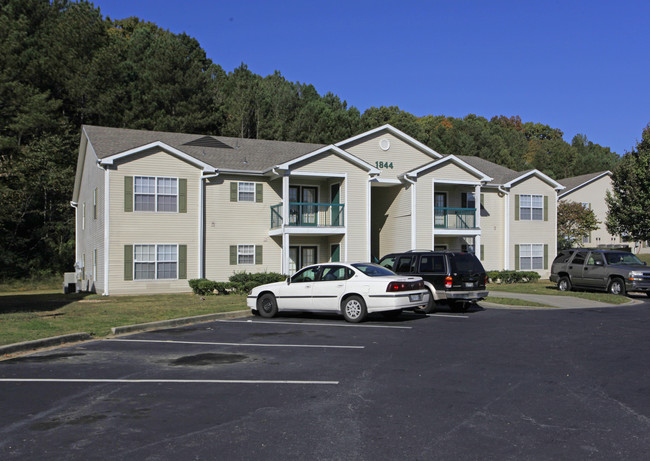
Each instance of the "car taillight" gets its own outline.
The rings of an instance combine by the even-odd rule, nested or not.
[[[393,281],[388,284],[386,291],[390,292],[409,291],[421,289],[425,286],[422,280],[415,282],[403,282]]]
[[[453,287],[452,286],[453,280],[451,276],[447,276],[445,279],[445,288],[449,289]]]
[[[487,273],[485,277],[484,284],[487,285],[488,283],[488,278]]]

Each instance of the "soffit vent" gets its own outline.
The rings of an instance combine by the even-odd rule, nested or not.
[[[198,138],[183,144],[183,145],[190,146],[204,147],[215,148],[219,148],[232,149],[232,147],[224,143],[213,137],[209,136],[203,136],[205,137]]]

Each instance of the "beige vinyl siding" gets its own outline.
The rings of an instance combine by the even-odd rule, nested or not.
[[[217,281],[227,281],[234,272],[281,272],[281,237],[269,237],[271,225],[271,206],[281,203],[282,178],[271,179],[258,176],[220,175],[208,181],[205,190],[206,211],[205,216],[205,278]],[[231,265],[229,257],[231,245],[262,245],[262,264]],[[247,202],[231,201],[230,190],[232,182],[250,182],[262,185],[262,201]]]
[[[199,189],[201,170],[179,158],[159,150],[153,150],[127,157],[116,164],[116,169],[110,170],[110,225],[109,294],[156,292],[160,293],[190,291],[188,280],[198,277],[199,195]],[[187,279],[170,280],[124,281],[124,246],[138,244],[174,244],[187,245]],[[124,192],[125,176],[155,176],[187,179],[187,212],[124,212],[125,199]]]
[[[434,176],[437,181],[444,180],[471,182],[475,182],[479,181],[479,178],[473,174],[461,168],[457,165],[450,161],[438,166],[432,170]]]
[[[351,162],[332,153],[326,153],[298,166],[294,170],[303,173],[335,174],[339,175],[345,173],[345,179],[330,177],[329,182],[341,182],[342,187],[341,192],[342,201],[345,201],[345,223],[347,230],[347,260],[352,261],[369,261],[367,234],[368,224],[368,214],[369,200],[367,196],[368,186],[368,173]],[[291,184],[302,184],[308,177],[291,176]],[[329,187],[320,190],[319,201],[329,196]],[[341,259],[345,258],[344,248],[342,247]]]
[[[611,190],[611,177],[606,175],[570,193],[563,196],[560,200],[564,200],[582,203],[589,203],[598,221],[600,222],[598,230],[591,232],[591,242],[588,246],[593,246],[613,244],[620,244],[621,240],[620,236],[615,236],[607,232],[607,229],[605,224],[607,215],[608,208],[605,199],[607,190]]]
[[[401,174],[436,160],[436,159],[388,132],[383,131],[361,139],[354,144],[345,145],[344,149],[354,155],[368,163],[374,167],[378,167],[376,162],[392,163],[394,168],[379,168],[381,172],[380,179],[395,179]],[[384,139],[388,140],[390,144],[390,148],[386,151],[382,150],[379,143]]]
[[[537,177],[532,176],[512,186],[510,196],[510,214],[511,218],[510,225],[510,269],[517,267],[515,261],[515,245],[524,244],[548,244],[548,260],[546,269],[537,270],[544,279],[550,276],[550,265],[556,253],[556,236],[557,196],[555,190],[549,185]],[[542,195],[546,197],[548,221],[540,220],[515,220],[516,196],[522,194]]]
[[[411,249],[411,222],[412,216],[411,205],[413,185],[406,187],[396,186],[387,188],[379,187],[373,190],[373,194],[382,199],[382,208],[384,217],[379,236],[379,247],[377,257],[382,257],[388,253],[400,251],[406,251]]]
[[[77,262],[82,262],[85,254],[86,266],[83,271],[84,277],[88,282],[88,289],[102,293],[104,289],[104,177],[105,171],[97,167],[97,157],[89,142],[84,153],[85,157],[79,192],[77,212]],[[95,190],[97,190],[96,196],[97,202],[97,219],[94,218],[93,205]],[[97,260],[95,266],[93,262],[93,254],[97,249]],[[83,222],[84,204],[85,202],[85,226]],[[96,266],[97,272],[93,273]]]
[[[481,243],[483,250],[482,262],[486,270],[503,270],[505,254],[504,252],[505,230],[505,223],[504,219],[506,196],[500,197],[497,189],[489,188],[482,188],[483,202],[483,213],[481,217]]]

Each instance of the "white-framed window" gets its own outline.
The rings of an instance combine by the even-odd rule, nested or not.
[[[162,177],[156,177],[134,176],[134,211],[141,211],[168,212],[178,212],[178,178]]]
[[[134,271],[133,269],[134,280],[147,280],[174,279],[178,279],[178,245],[174,244],[139,244],[133,246],[134,256]]]
[[[520,270],[531,270],[544,269],[544,244],[520,244]]]
[[[544,210],[543,195],[520,195],[520,220],[544,220]]]
[[[255,264],[255,245],[237,245],[237,264],[243,265],[250,264]]]
[[[255,183],[251,182],[238,182],[238,201],[243,202],[255,202]]]

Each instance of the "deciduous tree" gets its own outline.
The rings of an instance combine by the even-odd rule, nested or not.
[[[557,217],[558,249],[563,249],[572,248],[576,246],[582,246],[583,239],[589,236],[589,233],[598,229],[600,223],[597,219],[592,209],[586,208],[583,204],[576,202],[563,200],[558,203],[557,212]]]

